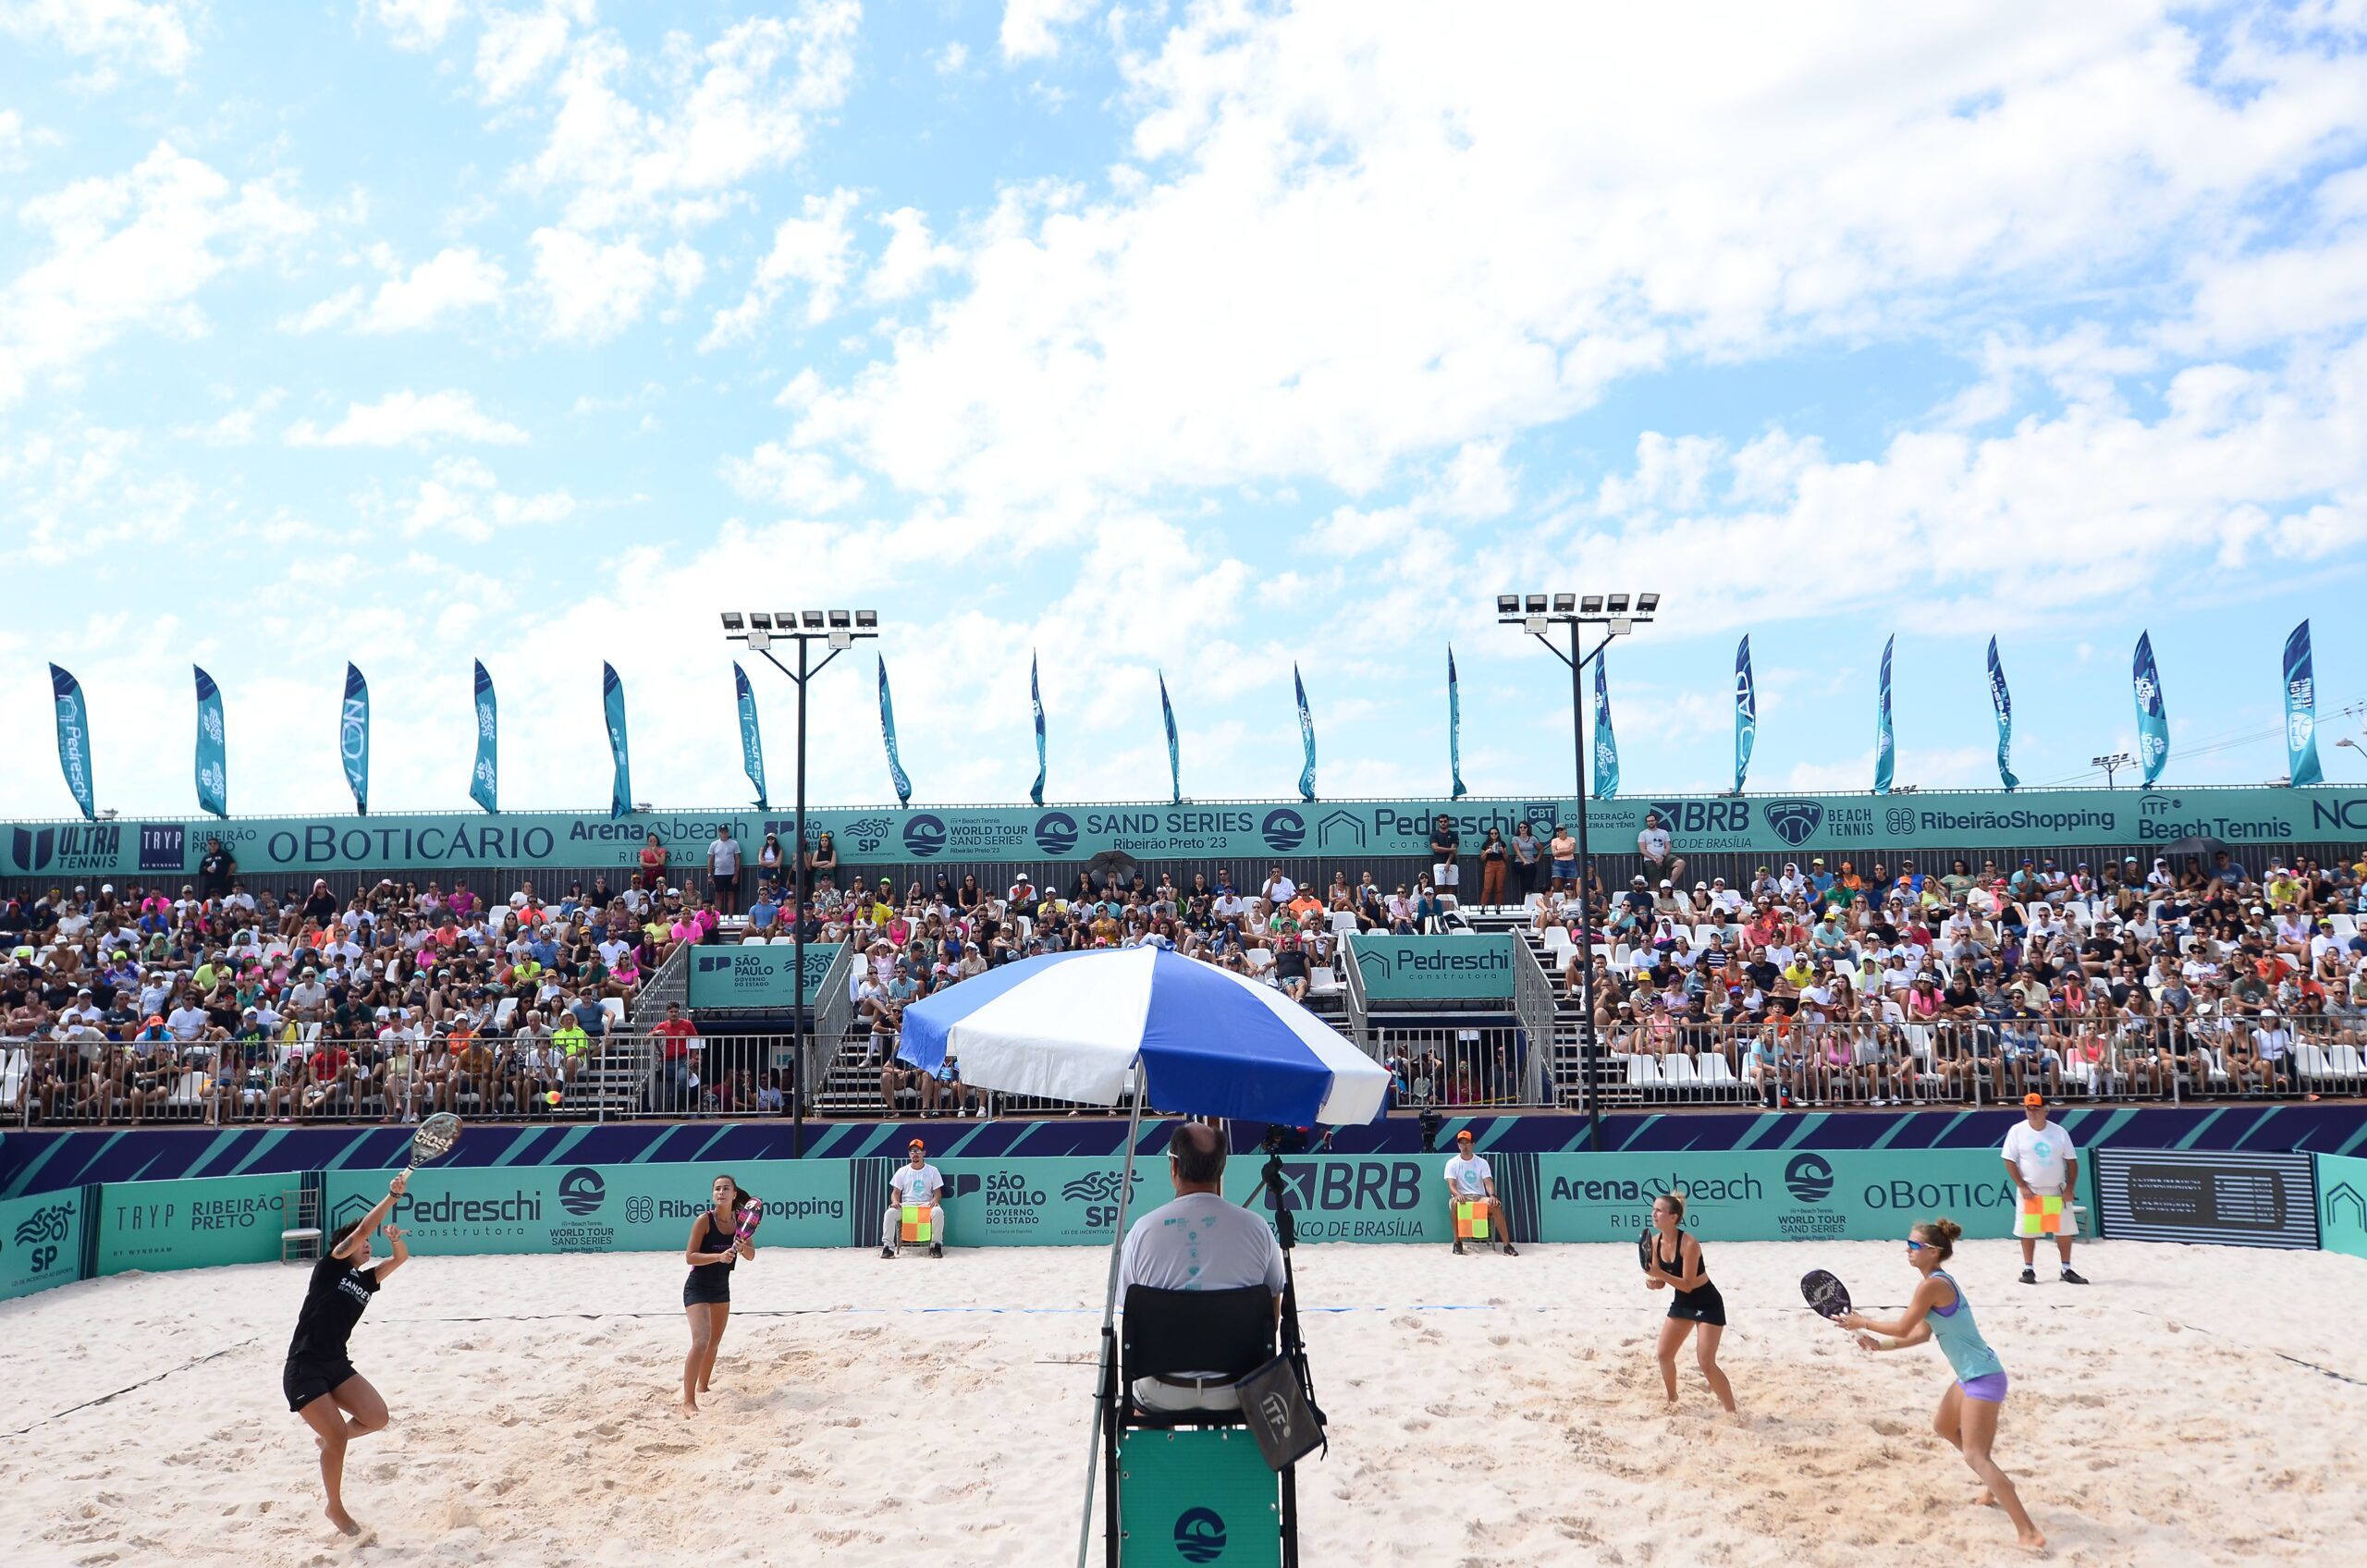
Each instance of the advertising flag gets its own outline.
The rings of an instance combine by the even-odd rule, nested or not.
[[[1989,640],[1987,654],[1988,681],[1997,725],[1997,763],[2003,789],[2009,791],[2017,788],[2019,781],[2011,770],[2009,758],[2012,729],[2011,701],[1995,636]]]
[[[632,797],[631,786],[625,699],[620,680],[611,665],[604,661],[602,688],[605,718],[613,761],[611,819],[621,818],[632,810]]]
[[[1038,766],[1036,775],[1031,788],[1031,799],[1037,807],[1042,805],[1046,778],[1046,738],[1045,717],[1041,697],[1036,657],[1031,650],[1030,689],[1036,747]]]
[[[2315,785],[2324,782],[2314,735],[2314,688],[2309,620],[2303,619],[2287,637],[2284,653],[2284,692],[2288,755],[2288,783],[2293,786]]]
[[[197,728],[194,766],[197,798],[201,811],[227,818],[227,743],[223,704],[217,683],[201,668],[193,666],[197,704]]]
[[[1161,670],[1159,676],[1164,726],[1171,765],[1171,803],[1180,805],[1182,802],[1180,787],[1180,756],[1177,726]]]
[[[1317,799],[1316,790],[1317,753],[1315,734],[1303,681],[1294,661],[1294,679],[1304,752],[1304,766],[1298,787],[1303,802],[1312,802]]]
[[[476,741],[476,752],[469,794],[486,813],[497,813],[497,706],[496,692],[488,671],[480,660],[474,662],[472,688]]]
[[[358,815],[367,815],[369,776],[370,712],[368,689],[362,674],[349,661],[340,714],[340,757],[349,784],[354,797]]]
[[[2150,788],[2157,780],[2166,763],[2169,751],[2169,738],[2163,692],[2149,632],[2140,632],[2133,658],[2132,680],[2140,741],[2140,759],[2143,772],[2143,787]]]
[[[1873,793],[1885,796],[1891,790],[1894,775],[1895,743],[1893,725],[1892,672],[1895,637],[1894,633],[1886,642],[1881,661],[1878,692],[1878,729]]]
[[[1747,633],[1739,642],[1735,661],[1734,751],[1735,754],[1735,793],[1738,795],[1744,789],[1757,729],[1755,688],[1751,671],[1749,640]]]
[[[736,704],[743,757],[743,769],[756,793],[754,803],[758,809],[768,809],[768,795],[764,764],[759,720],[752,685],[742,667],[735,660],[734,665]]]
[[[912,791],[909,777],[901,766],[889,680],[882,657],[877,660],[877,689],[879,715],[887,760],[889,767],[892,785],[901,804],[909,806]]]
[[[1459,690],[1453,656],[1450,643],[1447,655],[1447,679],[1450,712],[1450,741],[1451,799],[1460,800],[1468,793],[1460,773],[1459,748]]]
[[[53,663],[49,667],[53,686],[58,752],[64,778],[85,819],[95,819],[95,813],[87,712],[78,680],[68,672]]]
[[[1619,759],[1607,690],[1607,649],[1596,655],[1594,676],[1594,798],[1607,800],[1616,798],[1619,788]]]

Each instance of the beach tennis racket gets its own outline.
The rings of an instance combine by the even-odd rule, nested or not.
[[[421,1165],[444,1156],[457,1144],[463,1129],[461,1120],[455,1114],[445,1112],[431,1115],[422,1121],[413,1135],[408,1169],[415,1171]]]
[[[735,1242],[747,1242],[753,1237],[761,1222],[763,1211],[760,1202],[743,1202],[737,1209],[738,1222],[735,1237]]]
[[[1804,1298],[1812,1310],[1828,1318],[1837,1318],[1851,1311],[1850,1298],[1845,1284],[1830,1272],[1820,1269],[1811,1271],[1802,1277],[1801,1288]]]
[[[1651,1232],[1648,1231],[1639,1236],[1637,1245],[1639,1265],[1648,1277],[1651,1270]]]

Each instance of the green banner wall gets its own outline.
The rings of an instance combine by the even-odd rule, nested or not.
[[[0,1201],[0,1299],[8,1299],[82,1279],[85,1189],[71,1189],[39,1196]]]
[[[2321,1155],[2316,1157],[2316,1182],[2320,1209],[2320,1245],[2323,1249],[2367,1258],[2367,1158]]]
[[[2193,833],[2243,847],[2355,839],[2367,831],[2367,788],[2329,785],[2308,788],[1919,792],[1912,796],[1636,797],[1590,802],[1587,821],[1597,853],[1632,854],[1647,811],[1658,811],[1682,851],[1787,856],[1812,851],[1935,853],[1995,849],[2164,844]],[[719,826],[742,843],[745,865],[767,833],[793,834],[792,817],[743,808],[635,813],[612,821],[604,812],[346,815],[5,823],[0,837],[0,876],[190,877],[213,839],[220,839],[247,875],[348,871],[631,868],[652,832],[671,852],[677,874],[703,878],[705,846]],[[1220,858],[1244,863],[1281,856],[1425,858],[1437,815],[1453,819],[1470,857],[1491,827],[1509,838],[1519,824],[1574,821],[1572,801],[1551,794],[1489,799],[1034,807],[841,808],[808,812],[809,833],[830,832],[840,857],[852,864],[979,861],[1084,863],[1101,851],[1122,851],[1142,859]]]
[[[1509,999],[1515,995],[1515,937],[1502,933],[1473,936],[1408,936],[1358,935],[1351,937],[1367,998],[1373,1001],[1450,999]]]
[[[792,1009],[795,997],[794,944],[703,946],[694,950],[687,985],[691,1009],[760,1008]],[[814,944],[804,947],[804,991],[809,1007],[817,1001],[821,985],[842,943]]]
[[[130,1270],[156,1271],[276,1260],[280,1256],[284,1194],[301,1185],[300,1174],[108,1183],[99,1189],[95,1273],[104,1277]]]

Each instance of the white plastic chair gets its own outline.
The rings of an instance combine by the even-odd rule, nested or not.
[[[1653,1089],[1662,1086],[1662,1081],[1656,1058],[1640,1054],[1627,1058],[1627,1082],[1630,1088]]]
[[[1344,937],[1355,935],[1360,929],[1356,915],[1351,911],[1334,911],[1330,917],[1330,928],[1335,936]]]
[[[1700,1086],[1700,1076],[1692,1059],[1683,1054],[1673,1054],[1662,1060],[1663,1081],[1671,1090],[1688,1096]]]
[[[2355,915],[2345,913],[2335,913],[2329,918],[2333,934],[2338,940],[2346,942],[2357,934],[2359,928]]]
[[[1338,993],[1342,988],[1337,972],[1329,966],[1310,968],[1310,997],[1327,996]]]
[[[510,1028],[519,1006],[519,998],[514,996],[504,997],[497,1005],[493,1023],[497,1029],[507,1030]]]
[[[1740,1083],[1723,1051],[1710,1051],[1702,1055],[1698,1065],[1699,1081],[1706,1090],[1726,1090]]]
[[[1245,955],[1245,969],[1253,975],[1263,974],[1274,965],[1274,957],[1270,950],[1263,949],[1249,949]]]

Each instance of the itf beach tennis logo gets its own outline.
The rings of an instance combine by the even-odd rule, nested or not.
[[[1823,808],[1821,802],[1809,800],[1785,799],[1769,802],[1764,809],[1768,825],[1775,834],[1790,846],[1798,847],[1807,841],[1816,831],[1823,817]]]
[[[1041,815],[1035,824],[1034,836],[1038,848],[1047,854],[1057,856],[1066,855],[1075,848],[1080,834],[1074,818],[1065,813],[1052,812]]]
[[[1803,1153],[1791,1160],[1784,1171],[1784,1183],[1797,1200],[1808,1204],[1818,1204],[1829,1197],[1834,1185],[1834,1172],[1829,1163],[1816,1153]]]
[[[558,1189],[559,1205],[567,1213],[577,1218],[587,1217],[598,1211],[605,1199],[605,1182],[598,1170],[586,1167],[577,1167],[567,1170],[560,1178]]]
[[[1178,1515],[1173,1529],[1174,1548],[1179,1556],[1195,1564],[1209,1563],[1221,1555],[1227,1543],[1225,1525],[1222,1517],[1212,1510],[1203,1507],[1194,1507]]]
[[[1260,831],[1265,842],[1276,852],[1287,854],[1297,850],[1305,840],[1306,830],[1304,818],[1296,811],[1287,808],[1279,808],[1268,814],[1262,823]]]
[[[944,851],[947,839],[946,826],[941,818],[932,814],[919,814],[909,819],[903,828],[902,840],[907,851],[916,858],[929,858]]]

